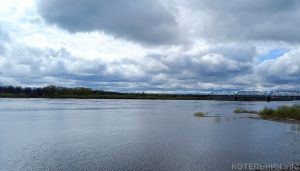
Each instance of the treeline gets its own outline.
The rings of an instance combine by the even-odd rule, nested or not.
[[[89,88],[81,87],[69,88],[65,87],[61,87],[50,85],[52,86],[48,86],[40,88],[24,87],[4,86],[0,86],[0,96],[3,97],[22,97],[43,98],[53,98],[58,97],[56,98],[63,97],[87,97],[102,96],[117,95],[121,95],[122,93],[115,92],[111,92],[99,90],[93,90]]]
[[[25,87],[5,86],[0,86],[0,97],[13,98],[78,98],[82,99],[86,98],[95,99],[150,99],[183,100],[216,100],[239,101],[265,101],[267,97],[261,96],[245,96],[223,95],[210,95],[188,94],[164,94],[142,93],[124,93],[108,91],[98,90],[94,90],[90,88],[80,87],[71,88],[55,86],[51,85],[52,86],[48,86],[40,88]],[[296,100],[289,97],[272,97],[271,101],[288,100]]]
[[[186,100],[230,100],[230,99],[220,96],[221,97],[205,95],[181,94],[164,94],[142,93],[124,93],[108,91],[98,90],[94,90],[90,88],[80,87],[71,88],[55,86],[51,85],[52,86],[48,86],[40,88],[24,87],[4,86],[0,87],[0,97],[13,98],[78,98],[83,99],[87,98],[94,99],[168,99],[173,100],[171,99]]]

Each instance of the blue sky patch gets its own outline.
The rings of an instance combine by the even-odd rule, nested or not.
[[[268,53],[258,56],[257,59],[257,63],[261,63],[267,60],[270,60],[275,59],[279,57],[284,55],[286,53],[290,51],[290,49],[272,49],[274,50],[270,50]]]

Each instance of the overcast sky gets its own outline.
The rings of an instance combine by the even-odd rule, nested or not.
[[[118,91],[173,92],[198,92],[212,90],[256,90],[289,89],[300,90],[300,0],[233,0],[229,1],[219,0],[8,0],[0,0],[0,85],[41,86],[49,85],[68,86],[84,86],[99,89]]]

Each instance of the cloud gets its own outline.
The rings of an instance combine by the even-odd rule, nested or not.
[[[75,1],[71,0],[48,0],[46,1],[39,1],[39,9],[40,13],[49,23],[53,23],[71,32],[81,32],[102,31],[114,35],[114,36],[136,41],[147,44],[172,44],[179,41],[176,18],[170,10],[159,0],[79,0]]]
[[[174,54],[170,51],[162,52],[155,54],[150,54],[136,58],[124,58],[111,60],[82,58],[74,55],[66,49],[39,48],[22,45],[14,46],[10,45],[5,58],[0,58],[0,80],[15,80],[14,85],[33,85],[40,86],[49,84],[79,86],[87,86],[97,88],[105,88],[109,90],[134,91],[169,91],[173,90],[184,91],[199,89],[207,89],[218,86],[225,87],[224,82],[246,73],[251,72],[253,60],[251,54],[255,54],[255,49],[251,47],[243,47],[241,46],[234,51],[228,52],[229,45],[221,46],[214,46],[209,49],[192,54],[182,49],[181,52]],[[234,55],[238,53],[245,58],[238,58]]]
[[[279,0],[275,2],[268,0],[263,1],[249,0],[228,2],[203,0],[199,1],[193,0],[186,1],[180,0],[130,0],[89,0],[85,1],[57,0],[37,1],[29,1],[16,0],[17,5],[12,2],[7,3],[11,7],[0,14],[0,76],[0,84],[8,84],[28,86],[42,86],[50,84],[65,86],[86,86],[94,88],[117,91],[196,92],[215,89],[222,90],[236,90],[243,89],[252,90],[271,89],[283,87],[289,89],[298,89],[300,77],[299,44],[299,24],[299,2],[294,0],[288,1]],[[274,50],[285,50],[278,53]]]
[[[297,0],[278,0],[275,2],[272,0],[245,0],[243,1],[235,0],[229,3],[221,0],[203,0],[199,1],[193,0],[186,1],[180,0],[152,0],[154,1],[143,0],[79,0],[75,2],[70,0],[54,0],[42,1],[40,0],[38,5],[40,13],[46,21],[57,25],[72,32],[80,32],[103,31],[114,36],[136,41],[140,43],[155,45],[168,44],[173,45],[179,43],[193,42],[197,38],[204,40],[229,42],[244,41],[274,41],[299,42],[300,38],[300,22],[299,18],[300,14],[300,2]]]
[[[135,66],[133,63],[111,63],[108,61],[97,59],[98,60],[89,59],[85,59],[77,56],[73,56],[70,52],[65,49],[59,49],[57,50],[49,48],[38,48],[21,45],[17,46],[9,46],[5,57],[0,57],[0,80],[14,80],[14,85],[35,85],[40,86],[49,84],[62,85],[69,85],[76,86],[87,85],[93,87],[95,87],[101,83],[128,82],[139,82],[143,81],[145,76],[140,68]],[[1,83],[5,85],[5,82]]]
[[[6,51],[6,49],[5,44],[9,41],[10,37],[9,39],[9,34],[4,31],[1,26],[1,22],[0,25],[0,55],[5,53]]]
[[[253,65],[256,49],[251,46],[231,45],[225,44],[227,45],[222,45],[212,46],[208,49],[196,52],[190,53],[182,49],[182,52],[162,54],[151,57],[156,60],[161,62],[165,66],[167,66],[168,70],[166,73],[171,74],[176,78],[182,80],[193,79],[199,82],[212,82],[216,83],[236,76],[244,73],[251,72]],[[235,49],[230,47],[235,46]]]
[[[196,23],[197,31],[202,38],[220,41],[247,41],[251,40],[262,41],[276,41],[299,42],[300,38],[300,30],[296,28],[300,27],[300,22],[299,18],[300,14],[300,1],[296,0],[275,0],[277,1],[267,0],[262,1],[258,0],[242,0],[244,1],[236,0],[230,1],[229,3],[222,0],[203,0],[199,1],[193,0],[188,1],[182,1],[181,4],[187,5],[187,11],[190,17],[194,12],[194,18],[198,18],[198,20],[192,20]]]
[[[256,74],[263,80],[268,83],[272,83],[274,85],[294,85],[300,84],[300,57],[299,59],[300,53],[300,48],[292,50],[286,53],[282,56],[275,59],[266,60],[262,63],[257,66],[256,70]]]

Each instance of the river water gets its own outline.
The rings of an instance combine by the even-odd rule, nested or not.
[[[230,170],[238,163],[257,163],[261,164],[278,163],[282,164],[299,163],[300,159],[300,126],[296,124],[276,122],[258,119],[245,118],[243,114],[233,114],[233,110],[238,107],[251,110],[259,110],[266,106],[273,107],[284,105],[300,104],[300,102],[248,102],[206,101],[146,100],[89,100],[59,99],[0,99],[0,170],[37,170],[163,170],[203,170],[215,171]],[[199,110],[213,117],[197,118],[192,115]]]

